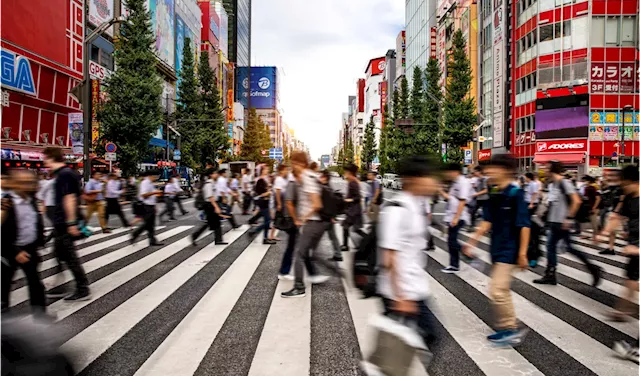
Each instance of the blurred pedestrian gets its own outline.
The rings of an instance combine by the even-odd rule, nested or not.
[[[347,189],[347,194],[344,200],[346,207],[345,213],[346,217],[343,223],[343,240],[342,251],[349,251],[349,231],[352,230],[362,236],[364,235],[361,229],[363,224],[362,211],[362,199],[360,186],[360,182],[357,176],[358,167],[353,164],[349,164],[345,168],[344,174],[348,182]]]
[[[124,215],[122,211],[119,199],[122,195],[124,193],[124,189],[122,189],[121,183],[115,173],[111,173],[108,180],[106,190],[106,196],[107,206],[105,216],[105,220],[108,227],[109,217],[112,213],[116,215],[120,218],[123,227],[129,227],[129,224]]]
[[[369,219],[373,222],[377,222],[378,218],[378,214],[383,200],[383,192],[382,188],[380,184],[376,178],[375,172],[369,171],[367,175],[369,182],[369,196],[371,196],[371,201],[367,208]]]
[[[205,214],[207,223],[202,226],[192,234],[192,245],[196,247],[198,237],[208,228],[215,232],[215,245],[224,245],[229,244],[223,241],[221,225],[221,218],[222,212],[216,199],[216,180],[218,177],[217,171],[212,168],[207,170],[206,170],[201,179],[203,183],[201,190],[201,194],[204,201],[203,204],[203,210]]]
[[[133,231],[130,243],[133,244],[141,233],[146,230],[148,235],[150,246],[158,246],[163,244],[157,241],[155,237],[156,209],[157,197],[162,195],[162,192],[155,187],[154,182],[157,180],[159,172],[153,170],[151,171],[146,171],[144,175],[145,177],[141,183],[139,188],[138,199],[142,202],[144,215],[143,216],[144,224]]]
[[[444,220],[448,225],[448,249],[450,257],[450,262],[448,266],[441,271],[445,273],[457,273],[459,270],[459,261],[461,246],[458,239],[459,232],[466,224],[470,223],[470,214],[467,204],[471,198],[471,185],[468,179],[462,173],[462,165],[455,163],[450,163],[446,168],[446,172],[447,180],[451,183],[449,191],[445,192],[441,188],[440,193],[447,202],[446,211]]]
[[[112,232],[108,229],[105,217],[105,204],[103,192],[104,192],[104,183],[102,180],[102,173],[98,171],[93,171],[89,180],[84,188],[84,197],[86,204],[86,223],[88,224],[95,212],[97,216],[100,226],[102,229],[103,233],[108,233]]]
[[[258,213],[249,220],[249,223],[255,223],[261,216],[263,219],[263,223],[249,231],[252,236],[262,230],[264,235],[263,244],[273,244],[277,243],[269,238],[269,232],[271,221],[271,216],[269,208],[269,202],[271,194],[271,190],[269,188],[269,167],[265,165],[262,167],[260,176],[257,180],[254,189],[256,204],[258,208]]]
[[[165,185],[164,190],[164,196],[165,208],[159,215],[159,220],[162,221],[164,215],[167,214],[169,217],[169,221],[175,221],[174,209],[175,197],[183,190],[175,184],[175,177],[171,176],[168,181]]]

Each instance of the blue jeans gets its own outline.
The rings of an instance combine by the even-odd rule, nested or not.
[[[560,240],[564,240],[568,252],[574,255],[589,268],[589,269],[593,274],[594,266],[589,261],[589,259],[581,252],[574,249],[571,244],[569,230],[562,229],[562,223],[549,223],[550,233],[547,242],[547,251],[548,267],[557,267],[557,244]]]
[[[448,249],[450,257],[450,266],[454,267],[459,268],[459,262],[460,256],[461,246],[458,239],[459,230],[465,226],[465,222],[463,220],[459,220],[456,226],[449,225],[448,232]]]
[[[258,232],[263,229],[264,235],[264,239],[268,239],[268,232],[270,228],[271,218],[270,211],[268,207],[264,209],[260,209],[259,213],[258,214],[259,217],[263,217],[263,223],[254,230],[256,234]]]
[[[289,274],[292,265],[297,236],[298,236],[298,228],[294,226],[293,228],[286,231],[288,238],[287,246],[281,263],[280,274],[284,275]]]

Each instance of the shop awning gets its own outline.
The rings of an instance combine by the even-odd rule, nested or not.
[[[572,164],[572,165],[584,163],[585,157],[584,152],[577,152],[575,153],[536,153],[536,154],[533,160],[534,163],[544,163],[552,161],[557,161],[561,162],[565,164]]]

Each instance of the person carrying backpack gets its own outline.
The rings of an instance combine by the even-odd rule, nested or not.
[[[517,161],[509,155],[503,154],[493,155],[489,166],[485,170],[495,187],[490,190],[490,197],[483,209],[483,221],[468,243],[463,248],[463,253],[469,257],[475,257],[472,250],[477,244],[479,238],[491,230],[490,252],[492,261],[491,278],[489,292],[496,314],[496,333],[490,335],[486,338],[494,343],[514,346],[521,343],[527,333],[526,329],[518,328],[516,316],[510,290],[513,271],[518,267],[523,270],[528,267],[527,253],[530,233],[530,218],[523,190],[513,184],[513,177],[517,170]]]
[[[348,251],[349,237],[349,232],[350,228],[353,228],[355,232],[361,235],[363,234],[361,230],[363,223],[362,212],[363,212],[361,203],[362,199],[359,179],[357,178],[358,167],[353,164],[350,164],[346,166],[344,174],[348,182],[347,195],[344,201],[346,204],[346,218],[343,223],[343,242],[342,251]]]
[[[334,226],[336,222],[336,217],[338,214],[339,201],[343,198],[338,197],[337,193],[333,191],[330,185],[330,174],[328,170],[325,170],[320,173],[319,181],[322,186],[322,196],[323,208],[321,211],[321,217],[330,222],[332,226],[328,226],[326,232],[330,239],[334,251],[333,256],[330,260],[339,262],[343,260],[341,253],[341,248],[335,232]]]

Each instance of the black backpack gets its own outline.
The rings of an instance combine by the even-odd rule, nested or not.
[[[206,202],[204,198],[204,194],[203,189],[206,182],[202,181],[199,185],[198,193],[197,193],[194,201],[194,205],[197,210],[203,210]]]
[[[324,185],[317,181],[321,188],[322,209],[320,209],[319,214],[322,221],[330,221],[335,218],[339,214],[344,212],[344,200],[342,194],[338,192],[332,190],[329,185]]]

